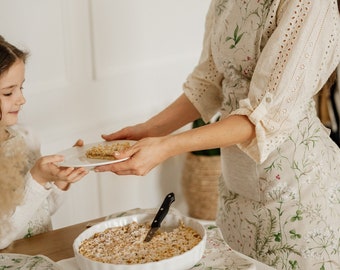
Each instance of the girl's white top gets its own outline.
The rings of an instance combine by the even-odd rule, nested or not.
[[[7,147],[9,151],[7,155],[10,155],[10,149],[15,149],[15,147],[20,141],[24,140],[28,150],[28,164],[25,169],[21,172],[23,180],[25,183],[25,193],[21,203],[10,218],[10,231],[0,239],[0,249],[4,248],[11,244],[14,240],[45,232],[52,229],[51,217],[62,203],[62,198],[65,191],[61,190],[53,184],[47,189],[35,181],[32,177],[29,171],[36,161],[40,156],[40,145],[36,138],[33,135],[31,131],[21,126],[15,126],[9,129],[10,134],[10,138],[4,143],[3,147]],[[2,172],[0,177],[6,177]]]

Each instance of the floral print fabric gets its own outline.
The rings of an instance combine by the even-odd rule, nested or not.
[[[0,270],[12,269],[19,270],[63,270],[59,266],[47,257],[42,255],[38,255],[32,256],[20,254],[6,253],[2,253],[4,254],[0,254]]]
[[[317,117],[313,98],[339,63],[339,15],[336,1],[285,0],[213,0],[207,15],[203,50],[199,63],[184,84],[184,92],[207,122],[218,111],[225,117],[234,114],[247,115],[256,127],[256,137],[253,141],[235,146],[221,149],[222,167],[222,177],[220,183],[220,206],[217,223],[230,247],[278,269],[340,269],[340,149],[330,140],[329,133]]]

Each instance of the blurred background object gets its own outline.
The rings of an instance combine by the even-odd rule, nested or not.
[[[182,180],[182,185],[184,197],[188,207],[188,214],[192,217],[205,220],[215,220],[217,212],[218,202],[218,185],[221,172],[220,148],[216,148],[214,149],[209,149],[187,153],[184,164]],[[210,122],[206,123],[200,118],[192,122],[192,128],[197,128],[210,123]],[[219,121],[219,116],[218,115],[216,119],[211,121]]]
[[[340,128],[339,130],[340,124],[340,93],[338,80],[339,76],[339,67],[330,77],[316,97],[317,107],[319,117],[323,124],[330,129],[330,135],[333,140],[340,148]]]

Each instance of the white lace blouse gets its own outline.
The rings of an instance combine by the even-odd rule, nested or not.
[[[62,202],[64,192],[52,184],[51,188],[47,190],[33,179],[29,171],[31,167],[40,155],[40,145],[30,131],[20,126],[16,126],[10,129],[11,134],[9,140],[5,142],[7,149],[13,149],[19,140],[20,142],[23,138],[29,150],[29,158],[28,165],[22,173],[22,176],[25,182],[25,193],[21,204],[17,206],[15,211],[11,217],[10,224],[10,231],[6,235],[2,235],[0,242],[0,249],[6,247],[14,241],[14,240],[38,234],[52,229],[51,216],[58,209]]]

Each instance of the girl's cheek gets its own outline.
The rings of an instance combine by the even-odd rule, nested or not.
[[[0,99],[0,120],[3,118],[4,104],[1,98]]]
[[[8,120],[6,116],[8,111],[9,111],[9,109],[7,105],[8,105],[7,102],[2,99],[0,99],[1,115],[1,123],[7,125]]]

